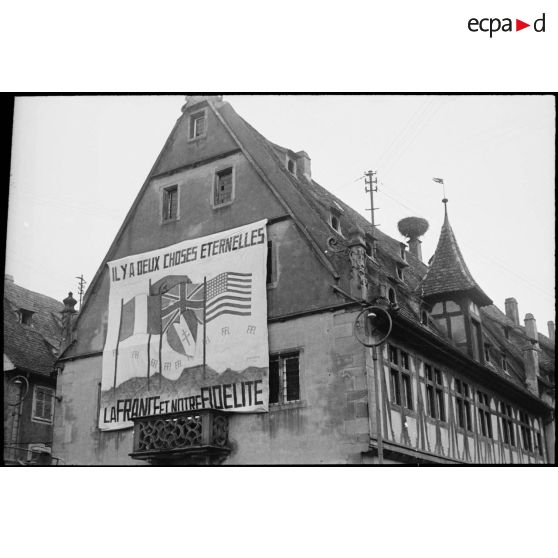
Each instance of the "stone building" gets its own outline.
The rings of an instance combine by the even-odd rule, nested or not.
[[[70,464],[158,464],[219,463],[228,464],[525,463],[538,464],[554,462],[554,333],[547,337],[538,332],[534,319],[529,313],[521,326],[516,300],[508,299],[502,313],[470,275],[450,225],[447,203],[438,246],[429,266],[422,261],[419,237],[425,227],[416,221],[401,223],[400,230],[408,236],[408,245],[373,228],[368,221],[313,180],[310,155],[270,143],[218,96],[190,96],[87,292],[73,334],[73,341],[58,360],[58,395],[54,431],[54,452]],[[267,336],[269,347],[269,369],[266,412],[242,413],[228,411],[226,390],[223,404],[194,398],[188,410],[161,413],[127,408],[129,426],[113,430],[100,429],[103,361],[109,318],[109,297],[112,281],[107,263],[241,227],[267,219]],[[387,339],[374,350],[368,347],[375,327]],[[125,303],[123,299],[117,336],[120,341]],[[204,374],[198,370],[184,368],[183,373]]]
[[[65,301],[66,306],[58,301],[15,284],[12,276],[6,274],[4,290],[4,350],[3,354],[4,420],[4,440],[3,457],[6,464],[58,464],[58,459],[52,453],[52,436],[56,382],[55,363],[63,342],[64,325],[68,315],[68,302],[76,302],[70,297]]]

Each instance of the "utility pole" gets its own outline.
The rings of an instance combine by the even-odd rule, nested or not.
[[[83,273],[82,275],[76,277],[78,280],[79,305],[81,311],[82,297],[82,296],[84,292],[84,287],[86,283],[86,282],[83,277]]]
[[[380,208],[374,207],[374,193],[377,192],[377,170],[369,170],[364,174],[365,180],[365,192],[370,194],[370,204],[371,206],[369,210],[370,212],[370,219],[372,227],[372,235],[374,239],[374,235],[376,226],[375,219],[375,211]],[[375,243],[373,239],[371,243],[372,247],[372,255],[375,256]]]
[[[365,192],[370,194],[370,201],[371,207],[369,210],[371,213],[370,221],[374,230],[375,224],[374,210],[379,209],[374,207],[374,193],[377,192],[377,170],[370,170],[365,173]]]

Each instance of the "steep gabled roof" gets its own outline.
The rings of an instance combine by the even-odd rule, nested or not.
[[[467,267],[458,245],[454,234],[449,222],[447,211],[447,200],[444,200],[445,205],[445,217],[437,247],[429,268],[419,287],[420,294],[426,299],[435,300],[440,299],[452,294],[466,294],[480,306],[492,305],[492,301],[477,284]]]
[[[62,303],[52,298],[19,286],[10,280],[6,280],[4,290],[4,353],[8,357],[15,367],[49,376],[56,358],[56,354],[60,347],[62,325],[61,320],[61,313],[64,308]],[[18,312],[22,309],[33,312],[32,325],[23,325],[18,318]]]

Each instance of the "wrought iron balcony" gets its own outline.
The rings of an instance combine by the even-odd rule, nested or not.
[[[206,410],[141,417],[134,419],[134,432],[133,451],[130,455],[135,459],[147,460],[154,464],[218,464],[223,462],[231,450],[228,441],[228,414],[211,408]]]

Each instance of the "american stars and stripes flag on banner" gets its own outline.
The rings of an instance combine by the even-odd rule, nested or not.
[[[224,272],[208,280],[204,283],[194,284],[185,276],[174,276],[166,277],[150,287],[150,295],[140,295],[122,304],[119,334],[119,342],[137,333],[164,335],[172,349],[184,354],[184,338],[180,338],[173,325],[180,325],[183,321],[193,342],[197,342],[198,332],[198,325],[203,325],[204,315],[206,324],[224,315],[250,316],[252,307],[252,273]]]

